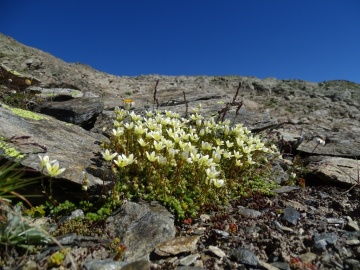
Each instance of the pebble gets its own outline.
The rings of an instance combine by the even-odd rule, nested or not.
[[[226,257],[226,255],[224,251],[219,248],[215,246],[210,245],[208,248],[210,252],[211,252],[215,255],[221,258]]]
[[[352,231],[359,231],[359,228],[358,224],[349,217],[347,217],[348,221],[347,226],[348,229]]]
[[[260,212],[256,210],[246,208],[242,206],[239,206],[238,209],[239,214],[243,216],[243,217],[250,218],[256,218],[260,216],[261,216],[261,212]]]
[[[185,266],[189,266],[195,262],[200,256],[199,254],[193,254],[189,255],[185,257],[180,259],[179,264]]]

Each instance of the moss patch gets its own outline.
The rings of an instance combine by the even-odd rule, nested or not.
[[[14,148],[10,147],[9,146],[4,140],[4,138],[0,137],[0,149],[4,151],[4,155],[9,157],[14,158],[20,159],[24,158],[25,155],[19,152]]]
[[[35,120],[44,120],[42,119],[48,120],[49,118],[45,116],[39,114],[26,110],[21,109],[19,108],[15,108],[8,106],[4,104],[2,104],[3,107],[11,111],[12,113],[24,118]]]

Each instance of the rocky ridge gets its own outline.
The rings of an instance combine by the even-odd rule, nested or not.
[[[109,235],[120,236],[123,240],[128,235],[126,260],[121,262],[107,260],[111,255],[104,247],[104,243],[95,244],[94,240],[79,240],[79,236],[71,236],[66,243],[79,249],[84,241],[88,241],[100,255],[91,255],[94,259],[80,265],[85,269],[104,269],[110,265],[116,269],[172,269],[236,269],[241,266],[250,268],[281,269],[307,264],[307,268],[316,267],[324,269],[353,269],[359,261],[359,199],[358,186],[350,193],[324,187],[312,188],[312,184],[340,185],[348,189],[359,183],[360,131],[360,85],[345,81],[329,81],[321,83],[314,83],[297,80],[258,79],[253,77],[230,76],[224,77],[207,77],[165,76],[155,75],[131,77],[119,77],[100,72],[81,64],[68,64],[46,53],[20,44],[10,38],[0,34],[0,90],[3,97],[23,93],[35,92],[48,98],[46,102],[32,101],[31,108],[40,114],[23,114],[4,105],[0,107],[0,132],[3,154],[9,148],[29,155],[22,161],[24,166],[38,170],[37,153],[46,153],[68,168],[59,180],[67,195],[80,196],[83,171],[88,175],[94,189],[102,182],[101,177],[104,173],[99,156],[99,143],[107,138],[101,134],[102,127],[111,122],[113,108],[122,105],[125,98],[134,99],[136,110],[159,108],[185,113],[187,101],[190,107],[202,104],[206,115],[218,115],[229,104],[226,116],[234,121],[243,123],[255,132],[264,132],[276,140],[283,150],[284,158],[291,163],[295,155],[302,156],[308,169],[306,184],[309,188],[292,190],[281,193],[277,199],[265,202],[260,199],[235,203],[227,211],[226,217],[215,211],[179,228],[175,239],[175,226],[171,217],[163,211],[165,218],[145,206],[147,212],[138,209],[133,211],[141,214],[133,219],[136,225],[145,217],[152,221],[160,220],[172,232],[149,245],[138,243],[143,236],[137,237],[132,225],[116,225],[130,230],[120,233],[109,219]],[[239,112],[236,104],[230,104],[239,89],[236,101],[242,101]],[[78,260],[84,259],[78,254],[90,251],[88,245],[85,250],[77,252]],[[316,138],[321,138],[326,144],[317,143]],[[293,239],[292,246],[287,242],[286,238]],[[218,221],[222,218],[226,221],[221,226]],[[287,176],[285,171],[282,182],[286,182]],[[283,215],[277,215],[277,209],[281,209]],[[330,200],[331,195],[339,201]],[[333,203],[338,209],[332,211]],[[305,228],[312,229],[304,234]],[[325,259],[337,255],[335,259]],[[288,214],[293,220],[286,219]],[[32,258],[39,263],[39,258]]]

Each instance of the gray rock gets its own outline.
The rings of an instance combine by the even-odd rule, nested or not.
[[[275,189],[273,189],[272,192],[274,192],[278,194],[292,192],[292,191],[300,189],[300,187],[298,186],[285,186]]]
[[[226,257],[226,256],[225,252],[218,247],[210,245],[208,248],[210,252],[211,252],[220,258]]]
[[[309,158],[309,163],[307,167],[310,171],[310,173],[319,179],[327,183],[333,182],[349,186],[358,183],[359,177],[360,161],[352,159],[337,157],[318,156]]]
[[[321,234],[316,234],[314,237],[314,248],[320,250],[326,250],[327,243],[328,244],[334,244],[337,242],[338,238],[337,234],[335,233],[319,233]]]
[[[281,270],[289,270],[291,269],[289,264],[285,262],[274,262],[270,264],[275,267],[276,267]]]
[[[145,260],[141,260],[126,264],[125,266],[120,269],[122,270],[150,270],[150,262]]]
[[[200,256],[199,254],[192,254],[190,255],[189,255],[185,257],[180,259],[179,261],[180,265],[187,266],[189,266],[195,262]]]
[[[354,270],[360,270],[360,262],[359,260],[348,258],[350,259],[346,259],[344,262],[345,269]]]
[[[22,269],[25,270],[37,270],[38,268],[36,262],[32,260],[27,261],[23,266]]]
[[[216,229],[214,229],[213,232],[214,234],[223,238],[227,238],[231,235],[227,232],[222,230]]]
[[[325,132],[326,145],[320,145],[311,138],[314,136],[308,136],[308,140],[304,139],[301,143],[297,148],[297,150],[303,152],[311,154],[324,155],[352,158],[360,156],[360,143],[357,139],[360,135],[359,131],[353,130],[349,132],[344,131],[340,132]]]
[[[300,214],[295,208],[291,207],[286,207],[283,211],[283,212],[281,216],[281,220],[284,221],[285,221],[293,225],[296,225],[301,216],[300,215]]]
[[[240,248],[234,249],[232,249],[229,254],[232,257],[237,261],[246,265],[253,266],[257,267],[256,266],[258,265],[259,261],[258,257],[250,250],[249,249],[238,247]]]
[[[59,188],[70,188],[66,185],[75,184],[78,188],[71,186],[71,189],[66,189],[66,198],[78,198],[81,194],[81,187],[83,179],[83,172],[87,171],[90,172],[97,172],[99,176],[103,174],[103,169],[98,164],[101,159],[97,156],[102,150],[99,144],[103,141],[107,141],[107,138],[99,134],[89,132],[77,126],[72,126],[48,116],[8,107],[3,104],[0,108],[0,133],[2,145],[0,148],[0,155],[7,152],[11,149],[25,155],[20,163],[25,166],[40,171],[39,155],[43,156],[48,155],[52,161],[54,159],[58,160],[61,168],[67,168],[64,172],[55,178],[54,184],[59,184]],[[103,181],[90,173],[88,173],[89,186],[103,184]]]
[[[260,212],[256,210],[246,208],[242,206],[238,206],[238,210],[239,214],[246,218],[256,218],[260,216],[261,216],[261,212]]]
[[[115,261],[111,259],[107,259],[105,260],[88,260],[84,262],[83,268],[86,270],[122,270],[125,265],[128,263],[124,262]]]
[[[175,229],[173,215],[168,212],[165,207],[158,204],[156,206],[152,206],[146,203],[140,204],[130,202],[126,202],[117,213],[107,219],[107,226],[106,231],[110,238],[119,237],[127,248],[124,254],[124,261],[131,262],[143,259],[145,260],[149,260],[149,255],[156,245],[167,240],[172,239],[175,235],[176,230]]]
[[[348,221],[347,226],[348,229],[352,231],[359,231],[359,226],[356,221],[352,220],[351,217],[347,217]]]
[[[175,269],[177,270],[203,270],[205,269],[200,267],[194,266],[180,266]]]
[[[62,121],[73,124],[78,125],[88,130],[93,127],[97,117],[103,110],[103,103],[99,99],[93,98],[82,98],[78,100],[72,100],[60,102],[47,102],[43,104],[36,109],[40,113],[52,116]]]
[[[200,238],[200,236],[191,236],[187,237],[177,237],[160,243],[156,246],[155,253],[161,256],[177,255],[178,254],[186,252],[191,252],[195,250],[196,249],[196,245],[198,241]]]

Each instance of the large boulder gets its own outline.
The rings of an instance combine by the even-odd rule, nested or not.
[[[102,112],[104,107],[102,102],[97,98],[82,98],[80,99],[75,99],[66,101],[58,102],[46,102],[39,106],[36,110],[41,113],[52,116],[62,121],[73,124],[78,125],[88,130],[92,128],[97,118]]]
[[[58,160],[62,168],[66,168],[65,172],[56,178],[75,184],[81,191],[81,186],[86,172],[90,182],[89,186],[103,183],[102,180],[94,175],[102,175],[101,159],[99,154],[102,150],[100,146],[101,142],[108,139],[102,135],[89,132],[78,126],[66,123],[45,115],[14,108],[1,104],[0,109],[0,155],[3,154],[9,158],[18,159],[22,165],[40,171],[38,154],[42,156],[48,155],[52,161],[52,159]],[[76,190],[73,191],[76,196]]]

